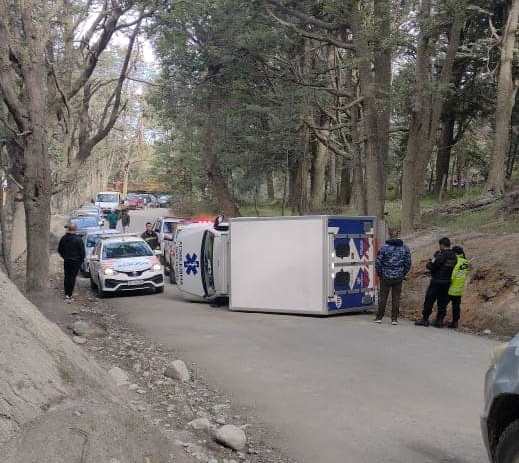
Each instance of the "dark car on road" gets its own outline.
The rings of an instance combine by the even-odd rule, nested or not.
[[[69,220],[69,222],[75,224],[78,232],[87,231],[85,230],[100,228],[102,225],[102,220],[100,217],[93,215],[81,215],[79,216],[72,216]]]
[[[519,463],[519,334],[508,343],[498,346],[493,353],[491,366],[488,371],[485,380],[485,403],[481,421],[483,438],[491,463]]]

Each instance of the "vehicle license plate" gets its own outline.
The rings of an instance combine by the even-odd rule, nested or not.
[[[142,280],[130,280],[129,282],[128,280],[128,285],[131,286],[138,286],[143,284],[145,282]]]

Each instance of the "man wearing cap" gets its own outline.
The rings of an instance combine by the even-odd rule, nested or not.
[[[66,226],[67,232],[61,239],[59,243],[58,250],[59,255],[64,259],[64,285],[65,301],[70,302],[71,300],[77,276],[81,266],[85,258],[85,251],[83,241],[76,233],[77,229],[76,224],[70,223]]]

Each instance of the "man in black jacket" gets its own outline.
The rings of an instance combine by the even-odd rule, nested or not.
[[[80,267],[85,258],[85,252],[83,240],[76,234],[77,228],[75,224],[71,223],[67,225],[67,232],[61,239],[59,243],[58,252],[64,261],[64,285],[65,301],[70,302],[73,292],[77,275],[79,273]]]
[[[146,229],[144,233],[142,233],[141,238],[147,242],[153,251],[154,250],[158,248],[159,248],[159,238],[157,233],[153,230],[153,226],[150,222],[146,222]]]
[[[431,276],[431,281],[426,293],[422,315],[422,319],[415,322],[416,326],[429,326],[429,320],[435,301],[437,304],[437,317],[433,325],[438,328],[443,327],[443,320],[446,314],[446,309],[449,301],[449,297],[448,293],[451,282],[452,272],[456,264],[457,259],[456,254],[450,249],[451,243],[449,238],[444,237],[439,240],[439,249],[427,264],[427,268],[430,272]]]

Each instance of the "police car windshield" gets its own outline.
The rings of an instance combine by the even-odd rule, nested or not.
[[[81,229],[94,227],[98,227],[99,225],[97,217],[93,216],[82,216],[75,218],[71,219],[71,222],[76,225],[78,229]]]
[[[120,242],[106,243],[103,249],[103,258],[108,259],[127,258],[149,256],[153,256],[153,253],[149,245],[144,242],[134,241],[136,242]]]
[[[87,237],[86,245],[88,249],[89,248],[95,247],[95,246],[99,240],[99,235],[91,235]]]
[[[98,194],[97,197],[97,202],[112,202],[110,203],[118,202],[118,198],[117,195],[113,194]]]

